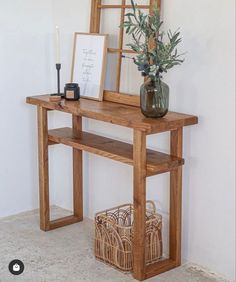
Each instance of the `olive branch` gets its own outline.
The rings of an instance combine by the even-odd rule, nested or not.
[[[131,0],[132,8],[133,11],[125,15],[126,19],[121,27],[125,28],[127,34],[132,36],[132,43],[127,44],[131,49],[137,53],[136,57],[132,58],[135,64],[138,66],[138,70],[141,71],[143,76],[156,77],[160,77],[160,73],[166,72],[173,67],[182,63],[185,60],[182,58],[183,54],[178,54],[177,45],[181,42],[180,33],[178,30],[173,33],[169,30],[167,33],[167,40],[165,40],[165,33],[161,29],[163,22],[160,18],[160,13],[156,3],[154,5],[152,15],[145,14],[137,8],[133,0]]]

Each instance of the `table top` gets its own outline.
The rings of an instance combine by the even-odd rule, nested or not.
[[[180,127],[197,124],[199,119],[196,116],[185,114],[173,112],[168,112],[167,115],[162,118],[146,118],[141,112],[139,107],[130,106],[106,101],[101,102],[82,98],[78,101],[70,101],[62,99],[61,103],[55,102],[51,102],[49,98],[51,95],[42,95],[38,96],[27,97],[26,102],[30,104],[39,106],[47,109],[60,111],[89,118],[111,123],[131,128],[140,130],[150,134],[172,130]]]

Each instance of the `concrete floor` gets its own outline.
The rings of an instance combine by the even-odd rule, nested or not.
[[[1,219],[0,222],[0,282],[7,282],[15,281],[34,282],[78,282],[82,281],[93,282],[128,282],[135,281],[130,274],[124,274],[96,260],[93,254],[93,222],[87,218],[83,222],[45,233],[39,230],[38,221],[38,210],[25,213]],[[154,282],[200,282],[227,281],[212,277],[202,271],[198,271],[194,268],[186,265],[152,278],[145,281]],[[23,261],[25,266],[24,272],[18,276],[13,276],[8,270],[8,263],[14,259],[19,259]],[[68,212],[60,208],[52,207],[52,214],[54,218],[67,215]]]

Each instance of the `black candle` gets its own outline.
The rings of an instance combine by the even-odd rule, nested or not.
[[[78,84],[76,83],[67,83],[65,86],[64,91],[65,99],[70,100],[79,100],[80,98],[80,89]]]

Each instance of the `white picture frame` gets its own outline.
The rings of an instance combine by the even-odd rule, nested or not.
[[[89,33],[85,33],[75,32],[74,37],[73,54],[72,61],[71,78],[71,82],[78,83],[80,88],[80,94],[82,98],[86,98],[101,101],[103,100],[103,95],[105,78],[105,74],[107,53],[107,49],[108,35],[104,34]]]

